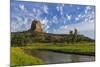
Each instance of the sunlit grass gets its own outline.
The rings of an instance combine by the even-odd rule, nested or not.
[[[55,43],[57,44],[49,43],[33,43],[35,44],[31,44],[28,46],[23,47],[21,48],[28,49],[38,49],[51,50],[59,51],[66,52],[80,53],[87,53],[85,54],[95,53],[95,43],[77,43],[73,44],[69,43],[71,44],[63,43]]]
[[[91,43],[87,42],[89,43],[85,42],[87,43],[75,43],[73,44],[69,43],[71,44],[65,43],[55,43],[57,44],[53,43],[38,43],[28,44],[28,46],[18,47],[11,47],[11,66],[16,66],[29,65],[44,64],[44,63],[45,62],[40,59],[36,57],[29,55],[26,53],[24,53],[23,49],[27,49],[30,50],[28,49],[37,50],[39,49],[42,50],[40,49],[44,50],[48,50],[61,52],[70,53],[71,52],[72,53],[83,54],[90,55],[94,55],[95,53],[95,43]]]
[[[11,66],[15,66],[28,65],[39,64],[43,64],[43,61],[36,57],[31,56],[25,53],[24,52],[23,50],[17,47],[11,47]]]

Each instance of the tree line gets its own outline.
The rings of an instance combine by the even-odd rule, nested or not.
[[[69,33],[70,34],[67,34],[64,36],[52,35],[40,33],[40,34],[30,32],[28,33],[22,32],[24,33],[19,33],[13,34],[12,32],[11,37],[11,46],[26,46],[27,44],[38,43],[56,43],[54,44],[59,43],[65,43],[63,42],[70,43],[74,43],[82,41],[92,41],[90,39],[83,36],[84,35],[79,35],[78,32],[79,31],[75,28],[74,30],[70,30]]]

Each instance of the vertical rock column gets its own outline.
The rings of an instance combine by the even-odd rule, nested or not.
[[[38,32],[42,32],[41,24],[39,20],[33,20],[31,26],[30,31]]]

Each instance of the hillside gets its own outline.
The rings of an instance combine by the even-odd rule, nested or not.
[[[14,44],[20,44],[18,45],[22,44],[26,45],[24,44],[38,43],[38,42],[45,43],[63,43],[61,42],[66,43],[64,42],[69,43],[73,43],[74,42],[73,39],[73,33],[72,35],[68,34],[58,34],[46,33],[42,31],[41,25],[40,21],[36,20],[33,20],[31,26],[31,28],[29,30],[20,32],[11,32],[11,42],[12,46]],[[83,41],[88,42],[93,42],[94,40],[83,35],[78,34],[77,33],[75,42],[85,42]]]
[[[71,41],[71,36],[68,34],[59,34],[45,33],[31,32],[26,32],[28,31],[25,32],[21,32],[11,33],[11,42],[12,46],[14,44],[19,44],[26,43],[24,44],[29,43],[36,43],[40,42],[45,43],[55,42],[56,44],[56,42],[60,43],[65,42],[70,43]],[[86,42],[90,42],[94,41],[94,40],[84,36],[85,35],[77,35],[77,41],[75,42],[80,42],[85,41]]]

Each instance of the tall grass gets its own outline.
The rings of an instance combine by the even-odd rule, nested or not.
[[[69,43],[71,44],[65,43],[56,43],[56,45],[52,43],[35,43],[31,44],[27,45],[29,46],[19,47],[11,47],[11,66],[16,66],[29,65],[44,64],[45,62],[38,58],[27,54],[25,53],[24,53],[23,49],[27,49],[38,50],[36,49],[48,50],[62,52],[69,53],[67,52],[71,53],[69,52],[74,53],[81,54],[90,55],[94,55],[95,53],[95,43],[77,43],[73,44]]]
[[[17,66],[29,65],[38,64],[43,64],[44,62],[38,58],[31,56],[25,53],[24,52],[23,50],[17,47],[11,47],[11,65],[12,67]]]
[[[64,52],[68,53],[66,52],[76,53],[78,53],[81,54],[79,53],[84,54],[94,55],[95,53],[95,43],[77,43],[73,44],[69,43],[71,44],[65,43],[60,44],[62,43],[60,43],[56,44],[56,45],[52,43],[53,44],[49,43],[36,43],[32,44],[28,46],[23,47],[21,48],[28,49],[37,49],[50,50],[56,51],[60,52],[58,51]]]

